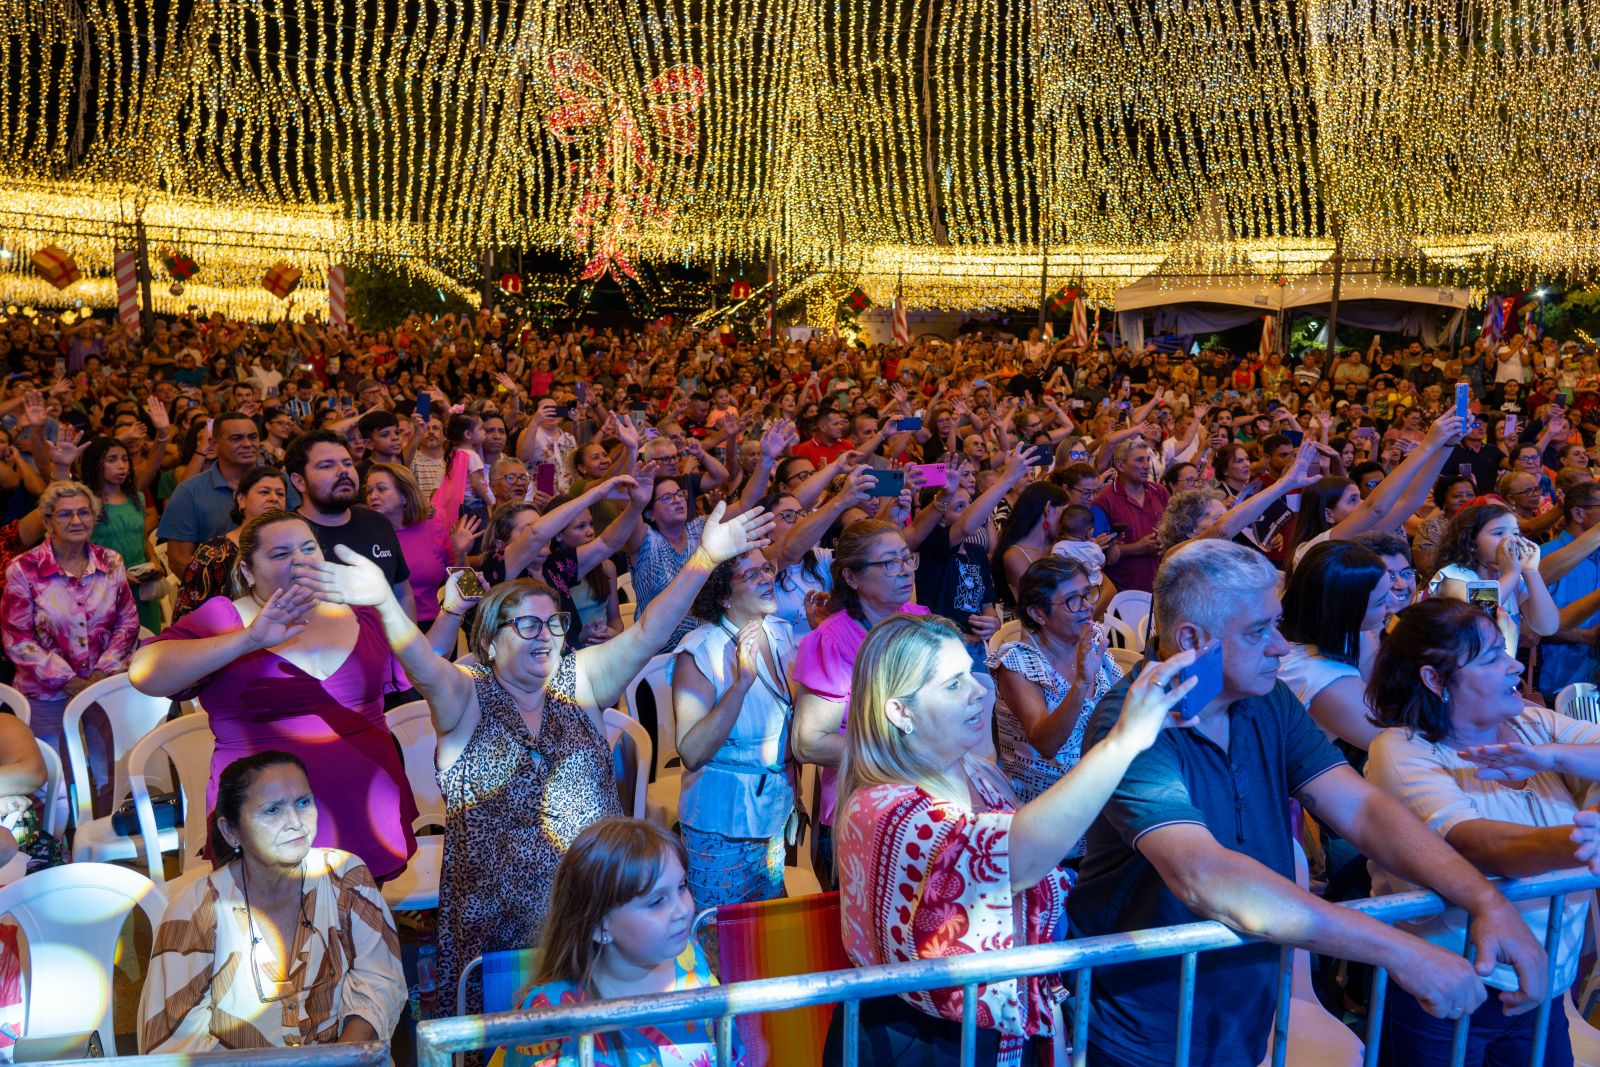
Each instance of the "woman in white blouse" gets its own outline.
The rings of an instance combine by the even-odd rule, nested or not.
[[[1600,797],[1600,726],[1579,722],[1545,708],[1525,705],[1520,690],[1521,665],[1508,653],[1494,620],[1478,607],[1452,599],[1430,599],[1403,610],[1377,652],[1369,692],[1374,718],[1385,729],[1371,742],[1365,776],[1407,806],[1460,853],[1490,876],[1523,877],[1583,865],[1600,874],[1600,813],[1590,809]],[[1383,1042],[1393,1064],[1447,1063],[1454,1022],[1430,1017],[1405,991],[1391,988]],[[1534,1038],[1535,1013],[1507,1016],[1492,996],[1471,1016],[1469,1062],[1514,1062],[1527,1057]],[[1574,982],[1591,893],[1568,895],[1556,946],[1548,946],[1554,966],[1550,989],[1567,990]],[[1451,952],[1464,950],[1465,922],[1458,911],[1418,922],[1413,931]],[[1573,1063],[1565,1013],[1558,1004],[1550,1011],[1546,1064],[1568,1067]],[[1549,903],[1540,898],[1517,905],[1537,938],[1545,938]],[[1378,896],[1415,888],[1374,867],[1373,892]],[[1514,988],[1515,977],[1503,966],[1485,981],[1499,988]]]
[[[711,620],[688,634],[677,647],[672,685],[677,750],[685,770],[678,814],[689,858],[688,879],[697,909],[782,897],[785,830],[794,806],[794,791],[787,761],[793,703],[788,677],[797,644],[789,624],[776,617],[775,567],[757,550],[720,563],[711,573],[693,605],[694,617]]]

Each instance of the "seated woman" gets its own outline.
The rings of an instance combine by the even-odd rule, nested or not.
[[[788,624],[776,619],[775,568],[757,551],[718,564],[695,599],[693,616],[709,621],[693,630],[679,645],[671,682],[677,749],[685,769],[678,815],[689,860],[688,875],[697,909],[782,897],[785,829],[795,802],[789,772],[789,726],[794,707],[788,676],[797,645]]]
[[[91,543],[101,505],[97,497],[82,483],[59,480],[47,486],[38,503],[46,534],[44,543],[14,558],[7,568],[4,592],[0,602],[0,629],[5,655],[16,668],[14,684],[32,703],[31,728],[37,736],[63,754],[62,718],[69,700],[89,686],[126,669],[139,633],[136,603],[119,554]],[[89,768],[98,792],[109,795],[110,785],[109,727],[101,743],[88,747]],[[97,716],[84,722],[100,722]]]
[[[222,770],[239,758],[267,750],[291,751],[308,767],[312,785],[327,807],[316,843],[355,853],[381,882],[399,874],[416,848],[411,822],[417,815],[413,794],[384,714],[383,695],[408,688],[390,652],[376,612],[321,600],[295,577],[297,566],[324,558],[311,528],[299,514],[272,509],[247,522],[242,529],[231,598],[216,595],[135,653],[128,671],[133,685],[147,695],[198,699],[208,714],[216,742],[207,802],[214,802]],[[442,614],[434,629],[444,639],[440,624],[457,623],[459,617]]]
[[[942,618],[897,615],[876,625],[857,655],[836,824],[845,951],[859,967],[1045,943],[1065,937],[1065,901],[1074,879],[1061,862],[1098,813],[1136,755],[1152,745],[1195,680],[1169,685],[1195,657],[1191,650],[1142,670],[1112,731],[1039,798],[1019,806],[999,769],[978,755],[990,734],[983,696],[957,628]],[[863,1002],[860,1064],[902,1067],[940,1067],[958,1061],[963,993],[956,988]],[[1054,1007],[1063,992],[1058,975],[1049,975],[980,986],[979,1064],[1021,1064],[1029,1039],[1052,1036]],[[842,1063],[841,1014],[836,1012],[823,1063]]]
[[[1378,650],[1368,691],[1375,721],[1385,729],[1372,741],[1364,774],[1370,781],[1401,801],[1467,859],[1491,876],[1523,877],[1582,865],[1600,873],[1600,815],[1592,809],[1600,795],[1600,728],[1524,702],[1519,691],[1520,664],[1509,655],[1494,622],[1479,609],[1449,598],[1421,602],[1402,611]],[[1431,1017],[1406,991],[1391,987],[1383,1040],[1393,1065],[1447,1064],[1455,1021]],[[1535,1034],[1536,1013],[1507,1016],[1492,996],[1471,1016],[1466,1063],[1512,1063],[1527,1059]],[[1554,966],[1550,989],[1565,991],[1575,979],[1591,894],[1568,895],[1556,947],[1546,946]],[[1466,933],[1459,911],[1414,923],[1412,931],[1450,952],[1463,952]],[[1568,1067],[1573,1063],[1565,1013],[1558,1002],[1550,1013],[1545,1064]],[[1538,899],[1518,904],[1534,935],[1542,940],[1547,932],[1548,900]],[[1400,893],[1414,887],[1374,866],[1373,894]]]
[[[319,812],[301,760],[271,749],[230,763],[219,776],[210,829],[213,873],[188,885],[170,900],[158,929],[140,1004],[139,1049],[142,1055],[389,1040],[408,996],[394,923],[366,865],[346,851],[313,847]]]
[[[1494,582],[1497,586],[1493,613],[1509,654],[1516,656],[1522,627],[1542,636],[1552,635],[1562,624],[1562,612],[1556,607],[1539,569],[1540,556],[1537,546],[1521,536],[1515,512],[1497,503],[1465,506],[1451,519],[1439,547],[1437,558],[1438,569],[1428,585],[1431,596],[1463,601],[1474,600],[1469,582]]]
[[[1075,765],[1081,754],[1084,730],[1094,706],[1124,673],[1109,653],[1109,638],[1092,617],[1099,592],[1080,563],[1048,556],[1031,564],[1023,574],[1016,603],[1023,630],[1023,639],[1005,644],[988,658],[997,688],[995,715],[998,758],[1019,801],[1034,800]]]
[[[590,825],[574,839],[556,870],[535,985],[523,996],[520,1011],[560,1006],[592,1000],[683,991],[717,984],[704,955],[689,936],[695,910],[685,873],[686,857],[679,839],[651,822],[610,816]],[[609,1031],[595,1035],[595,1067],[629,1067],[647,1063],[662,1067],[716,1067],[719,1063],[714,1031],[698,1023],[679,1023],[658,1027]],[[565,1036],[533,1045],[496,1049],[490,1067],[577,1067],[576,1040]],[[744,1063],[736,1031],[732,1067]]]
[[[171,622],[175,623],[212,597],[225,593],[239,553],[239,536],[242,525],[270,510],[287,508],[287,478],[279,468],[267,466],[256,466],[243,475],[234,493],[235,504],[231,517],[240,525],[199,545],[182,575]]]
[[[0,865],[6,864],[21,850],[30,849],[39,838],[41,823],[34,796],[46,783],[46,770],[37,741],[28,726],[14,715],[0,713]]]

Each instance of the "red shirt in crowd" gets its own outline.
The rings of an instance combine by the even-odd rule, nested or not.
[[[1114,530],[1121,527],[1120,544],[1125,546],[1142,540],[1153,532],[1165,510],[1169,495],[1168,491],[1158,483],[1151,482],[1144,485],[1142,506],[1129,497],[1120,476],[1093,498],[1092,503],[1104,510]],[[1106,576],[1120,590],[1135,590],[1151,592],[1160,556],[1153,553],[1139,556],[1122,556],[1115,565],[1104,568]]]
[[[795,457],[809,460],[818,471],[842,454],[851,450],[855,447],[849,439],[842,439],[832,444],[826,444],[817,438],[813,438],[792,447],[791,454]]]

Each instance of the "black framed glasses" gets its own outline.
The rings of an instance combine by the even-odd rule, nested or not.
[[[812,512],[808,509],[783,509],[772,512],[772,514],[786,523],[793,523],[804,517],[809,516]]]
[[[1097,604],[1102,590],[1102,586],[1090,586],[1082,592],[1063,596],[1059,602],[1070,611],[1075,612],[1082,611]]]
[[[864,570],[874,567],[881,567],[885,575],[891,577],[901,576],[907,573],[915,571],[919,562],[920,554],[916,552],[910,552],[903,556],[898,556],[883,560],[864,562],[860,568]]]
[[[667,503],[679,501],[687,501],[688,495],[687,490],[679,489],[659,494],[656,499],[656,503]]]
[[[512,627],[520,637],[531,640],[539,638],[547,631],[553,636],[562,636],[569,632],[572,618],[571,613],[562,611],[554,614],[547,619],[529,615],[516,617],[507,621],[504,625]]]

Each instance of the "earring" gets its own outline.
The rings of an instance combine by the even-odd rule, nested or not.
[[[1451,701],[1450,691],[1444,689],[1441,693],[1441,701],[1447,707]]]
[[[602,932],[600,939],[600,943],[603,945],[609,945],[612,941],[612,936],[607,932]]]
[[[909,735],[913,732],[914,724],[909,719],[903,723],[896,724],[898,729],[905,735]]]

